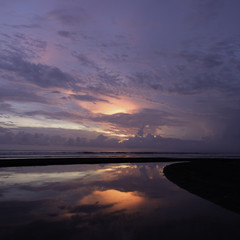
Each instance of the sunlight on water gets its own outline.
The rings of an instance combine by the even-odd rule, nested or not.
[[[113,164],[57,166],[35,167],[2,168],[0,174],[0,223],[3,230],[0,233],[1,239],[34,239],[37,235],[38,239],[101,239],[147,239],[159,239],[159,230],[161,234],[161,239],[174,239],[180,234],[186,239],[201,239],[212,236],[218,236],[218,240],[230,231],[235,236],[240,236],[236,226],[239,225],[240,217],[236,214],[227,211],[195,196],[181,189],[167,180],[163,174],[163,169],[166,163],[141,163],[137,164]]]

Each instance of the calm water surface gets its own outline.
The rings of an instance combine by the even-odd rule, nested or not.
[[[240,215],[233,213],[189,193],[170,182],[163,176],[163,168],[167,163],[139,164],[111,164],[32,167],[6,168],[0,169],[0,239],[124,239],[240,239]]]

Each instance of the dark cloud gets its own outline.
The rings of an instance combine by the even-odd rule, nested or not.
[[[213,126],[215,133],[213,137],[212,135],[212,141],[217,142],[221,142],[223,143],[221,148],[224,149],[230,149],[234,150],[238,152],[240,139],[240,130],[239,126],[240,118],[240,110],[239,103],[235,108],[231,107],[227,108],[223,107],[217,110],[216,111],[218,115],[218,120],[214,119]]]
[[[69,8],[61,8],[52,11],[48,13],[48,18],[53,18],[57,20],[62,24],[69,25],[76,25],[84,23],[88,18],[88,16],[85,11],[85,10],[76,6],[77,7]]]
[[[115,124],[122,127],[133,128],[131,127],[138,128],[142,128],[142,127],[147,125],[152,126],[177,126],[182,125],[182,122],[176,118],[177,117],[173,115],[164,111],[162,111],[154,109],[144,109],[140,111],[135,113],[118,113],[111,115],[106,115],[100,114],[94,117],[91,117],[91,120],[101,122],[106,122]]]
[[[10,132],[10,130],[6,128],[0,127],[0,132],[1,134],[5,134]],[[1,123],[0,122],[0,124],[1,124]]]
[[[202,141],[184,140],[177,139],[171,138],[164,138],[160,136],[154,136],[149,134],[145,137],[136,136],[122,142],[115,138],[110,138],[103,135],[99,135],[94,139],[87,139],[80,136],[75,138],[68,138],[57,135],[50,136],[50,135],[38,133],[27,133],[21,131],[15,134],[9,131],[1,131],[2,133],[0,136],[0,144],[11,145],[30,145],[34,146],[38,145],[45,146],[61,146],[66,147],[70,146],[75,147],[91,147],[94,149],[102,149],[100,148],[109,149],[127,149],[143,150],[162,151],[181,151],[185,152],[202,151],[212,149],[207,144]]]
[[[238,44],[235,42],[228,43],[223,41],[221,44],[218,42],[211,47],[206,51],[194,51],[186,50],[180,53],[179,57],[185,61],[182,65],[175,69],[175,74],[176,78],[173,81],[173,85],[169,88],[169,92],[176,92],[182,94],[191,94],[200,93],[206,90],[218,91],[224,94],[229,95],[235,95],[239,93],[240,89],[240,84],[238,80],[240,76],[239,66],[240,62],[239,56],[233,55],[230,49],[234,48],[234,51],[239,48]]]
[[[102,114],[93,114],[85,109],[82,109],[82,114],[78,114],[73,112],[63,111],[42,111],[44,110],[24,112],[24,115],[33,117],[38,115],[43,116],[50,119],[67,120],[78,123],[90,122],[94,123],[105,123],[110,124],[111,131],[115,131],[117,129],[122,128],[122,131],[126,130],[126,133],[129,134],[129,131],[134,132],[140,131],[138,129],[143,129],[147,126],[148,130],[155,132],[157,128],[165,126],[174,127],[183,126],[184,122],[180,120],[177,116],[166,112],[153,109],[144,109],[138,112],[134,113],[118,113],[110,115]],[[87,98],[85,101],[95,102],[97,99]]]
[[[18,5],[5,1],[1,17],[2,22],[0,34],[0,108],[3,113],[11,114],[10,118],[14,123],[14,117],[26,117],[45,126],[44,119],[58,119],[59,126],[64,123],[71,122],[94,129],[131,136],[135,133],[143,142],[148,132],[155,135],[160,131],[164,131],[164,136],[191,137],[196,139],[208,135],[215,135],[230,142],[234,138],[237,145],[239,138],[237,123],[239,119],[238,107],[240,102],[240,51],[238,23],[239,15],[238,10],[240,5],[239,1],[209,0],[158,1],[139,1],[137,6],[135,2],[119,1],[115,3],[108,1],[104,5],[98,1],[72,1],[60,0],[57,5],[44,0],[38,6],[29,0],[22,3],[20,11]],[[131,113],[103,114],[95,114],[79,105],[90,109],[94,106],[85,103],[99,103],[107,102],[105,95],[119,100],[127,98],[135,103],[140,111]],[[100,107],[96,104],[94,108],[96,112],[101,112]],[[148,141],[158,141],[153,139],[149,136]],[[132,142],[141,141],[135,137]],[[8,123],[1,120],[1,124]],[[141,102],[136,101],[141,98]]]
[[[49,103],[48,99],[37,94],[37,89],[24,85],[15,83],[16,84],[11,84],[11,88],[7,85],[2,85],[0,88],[0,102],[9,101],[24,102],[28,103],[32,102],[45,103]],[[5,103],[6,104],[1,106],[3,107],[4,106],[6,107],[3,109],[7,110],[7,106],[11,107]],[[10,109],[9,107],[8,110]]]
[[[217,20],[219,16],[224,10],[224,4],[225,4],[224,0],[205,0],[203,1],[195,1],[191,2],[192,9],[191,7],[190,12],[190,13],[185,16],[183,21],[188,25],[190,25],[192,29],[195,29],[203,27],[207,27],[211,24],[212,24]]]
[[[81,64],[83,66],[95,69],[95,70],[99,71],[100,69],[96,63],[90,59],[86,55],[82,54],[72,53],[72,54]]]
[[[131,82],[131,83],[135,85],[139,88],[146,88],[160,91],[164,91],[165,89],[165,85],[163,80],[161,76],[155,73],[147,71],[143,72],[137,72],[134,74],[128,76],[128,78]]]
[[[8,103],[0,103],[0,111],[2,112],[11,110],[12,108],[11,104]],[[0,102],[1,102],[1,98],[0,97]]]
[[[172,138],[164,138],[160,136],[154,136],[150,134],[149,133],[146,137],[142,137],[136,136],[128,139],[128,140],[121,142],[124,147],[136,149],[154,149],[158,151],[178,151],[183,152],[202,151],[206,150],[206,146],[204,146],[204,142],[191,140],[184,140]]]
[[[36,38],[30,36],[21,32],[16,32],[10,35],[2,34],[3,37],[1,41],[2,41],[3,45],[0,45],[1,53],[1,58],[5,58],[9,55],[17,55],[22,57],[26,59],[29,59],[38,58],[40,54],[46,50],[47,46],[47,42],[43,40]]]
[[[73,94],[71,95],[70,96],[70,97],[80,101],[83,101],[95,103],[100,101],[101,102],[107,102],[109,101],[99,98],[89,95],[77,95]]]
[[[142,89],[158,91],[167,94],[189,95],[202,94],[207,90],[216,92],[216,91],[227,96],[234,95],[239,95],[240,89],[240,83],[238,80],[240,76],[240,58],[237,53],[240,48],[239,42],[237,37],[226,40],[209,41],[208,45],[203,40],[189,41],[183,44],[182,50],[177,53],[177,55],[168,56],[164,57],[167,63],[165,67],[154,68],[150,71],[146,69],[127,75],[130,86],[134,89]]]
[[[122,85],[121,75],[118,73],[102,71],[100,72],[99,72],[97,76],[98,78],[101,82],[109,85],[109,88],[113,87]]]
[[[7,132],[7,133],[1,135],[0,138],[0,144],[8,144],[27,145],[65,145],[67,142],[66,138],[62,137],[58,135],[54,136],[48,136],[50,135],[35,133],[37,134],[32,134],[24,132],[19,132],[15,134],[11,132]]]
[[[62,71],[58,68],[42,64],[36,64],[28,61],[24,59],[18,54],[11,54],[7,56],[1,56],[0,65],[0,70],[14,75],[15,81],[21,82],[22,81],[28,82],[41,87],[46,88],[51,88],[55,87],[60,88],[73,88],[76,81],[71,75]]]
[[[29,132],[13,130],[0,127],[0,144],[8,146],[9,145],[26,145],[47,147],[60,146],[64,149],[64,147],[76,147],[86,149],[90,147],[93,151],[101,149],[109,150],[112,149],[116,150],[117,149],[126,151],[126,149],[137,151],[176,152],[214,152],[218,151],[225,152],[238,152],[240,135],[239,131],[233,132],[238,123],[233,121],[229,118],[230,123],[222,134],[218,133],[218,138],[205,138],[201,140],[186,140],[175,138],[162,137],[159,135],[146,134],[148,135],[139,134],[126,140],[120,142],[118,138],[111,138],[103,135],[99,135],[93,139],[89,139],[79,133],[80,136],[68,137],[57,134],[50,135],[46,130],[45,133],[35,133],[33,128],[33,133]]]
[[[217,53],[205,53],[199,52],[193,53],[185,51],[186,52],[182,52],[178,55],[184,59],[190,64],[197,64],[204,67],[211,69],[212,68],[217,67],[225,63],[224,62],[223,56]]]
[[[82,136],[73,138],[71,137],[69,138],[58,135],[52,135],[37,133],[27,133],[23,131],[19,131],[18,133],[14,133],[10,131],[5,130],[4,128],[0,128],[1,133],[0,138],[0,144],[10,145],[14,144],[19,145],[33,145],[38,146],[36,145],[46,146],[50,145],[51,146],[63,146],[67,147],[70,146],[75,147],[73,146],[80,147],[88,147],[99,148],[103,147],[107,148],[116,147],[118,146],[119,139],[112,139],[102,135],[97,136],[95,139],[86,140],[88,139],[81,137]]]
[[[17,29],[25,29],[23,28],[28,29],[41,28],[41,25],[37,24],[31,24],[27,25],[23,24],[16,25],[4,24],[7,26]]]
[[[75,33],[73,32],[61,30],[62,31],[58,31],[57,34],[60,36],[67,38],[73,39],[75,35]]]
[[[104,60],[110,63],[117,63],[126,62],[128,60],[129,56],[126,54],[116,54],[118,53],[115,54],[106,56],[105,58],[104,56]]]

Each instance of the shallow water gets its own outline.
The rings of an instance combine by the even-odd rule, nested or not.
[[[2,168],[0,174],[0,239],[111,239],[240,239],[240,215],[226,210],[209,202],[189,193],[170,182],[164,177],[163,170],[164,166],[169,163],[141,163],[137,164],[108,164],[32,167]]]

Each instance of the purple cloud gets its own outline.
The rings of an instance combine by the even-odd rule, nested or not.
[[[109,101],[99,98],[89,95],[84,94],[86,95],[80,95],[72,94],[71,93],[70,98],[73,98],[80,101],[86,102],[90,102],[94,103],[99,102],[107,102]]]
[[[7,56],[2,56],[2,59],[0,61],[0,69],[5,72],[10,74],[17,75],[14,80],[18,82],[25,81],[44,88],[74,88],[75,83],[81,80],[77,80],[69,74],[62,71],[58,68],[42,64],[36,64],[23,59],[22,57],[17,54],[11,54]]]

